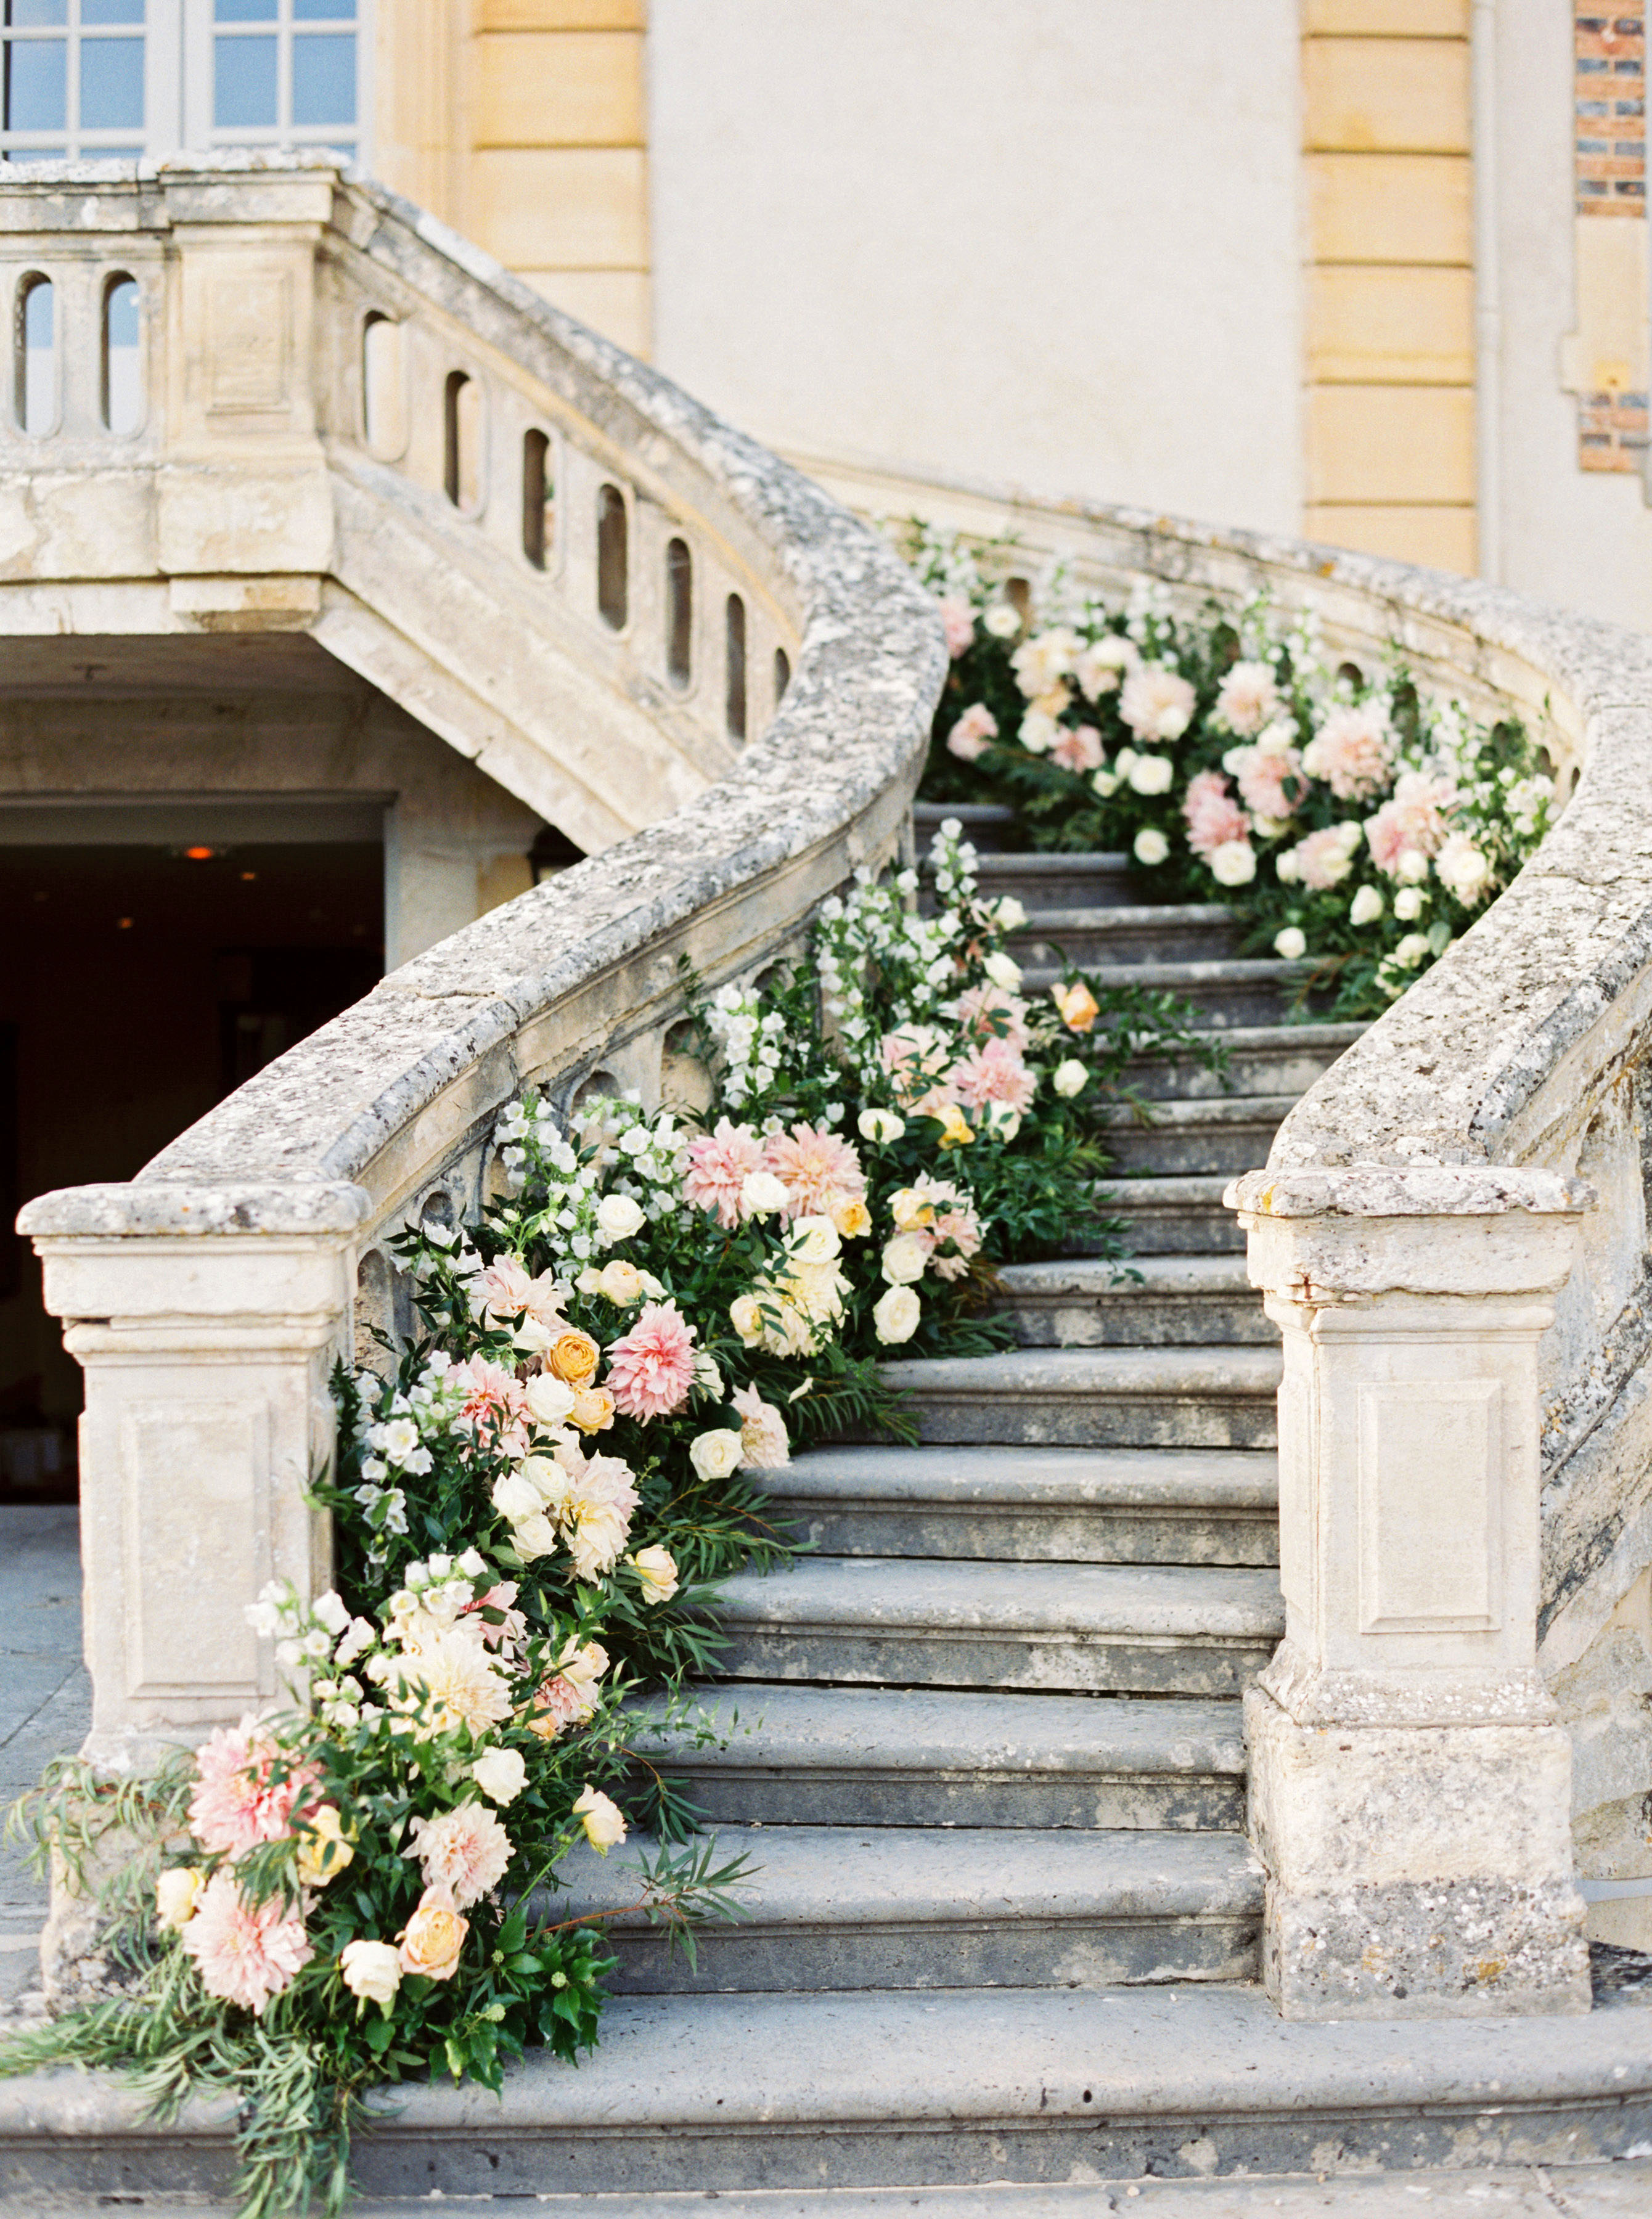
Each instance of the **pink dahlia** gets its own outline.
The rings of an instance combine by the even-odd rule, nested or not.
[[[475,1356],[450,1371],[448,1381],[463,1389],[466,1395],[455,1422],[479,1437],[485,1435],[513,1459],[528,1453],[528,1406],[524,1390],[510,1372],[481,1357]]]
[[[275,1783],[270,1776],[283,1760],[278,1743],[249,1715],[235,1729],[217,1729],[196,1752],[197,1782],[189,1808],[189,1827],[203,1849],[235,1859],[258,1844],[278,1839],[289,1832],[295,1807],[314,1779],[314,1773],[300,1772]]]
[[[692,1331],[673,1302],[644,1304],[632,1329],[609,1346],[610,1367],[606,1383],[613,1395],[616,1408],[623,1414],[643,1422],[676,1413],[686,1403],[694,1380],[695,1356]]]
[[[206,1884],[194,1915],[183,1931],[183,1947],[195,1960],[208,1992],[260,2016],[270,1998],[288,1986],[314,1955],[301,1917],[287,1914],[278,1897],[253,1906],[245,1901],[232,1874],[220,1870]]]
[[[817,1215],[835,1215],[846,1203],[864,1199],[866,1182],[854,1146],[826,1129],[801,1123],[770,1137],[764,1153],[764,1167],[783,1182],[791,1195],[790,1204],[781,1215],[786,1224],[797,1217]]]
[[[1353,867],[1347,842],[1336,828],[1326,828],[1310,834],[1289,852],[1292,867],[1288,875],[1314,891],[1326,891],[1341,882]],[[1282,857],[1281,876],[1286,876]]]
[[[1121,693],[1119,707],[1121,718],[1137,737],[1149,743],[1176,739],[1187,730],[1196,708],[1196,695],[1192,686],[1179,674],[1158,664],[1142,663],[1125,681]]]
[[[1214,710],[1213,720],[1240,737],[1251,737],[1261,731],[1273,718],[1278,707],[1278,693],[1273,671],[1266,662],[1240,662],[1232,666],[1224,677]]]
[[[953,1066],[947,1083],[959,1100],[968,1107],[979,1108],[991,1102],[1001,1103],[1017,1111],[1024,1111],[1031,1103],[1036,1085],[1035,1077],[1008,1041],[993,1039],[972,1049]]]
[[[982,1225],[972,1199],[955,1184],[922,1174],[915,1185],[924,1215],[917,1229],[931,1246],[931,1266],[941,1277],[951,1281],[965,1276],[970,1259],[978,1252],[982,1243]],[[950,1245],[956,1253],[938,1252]]]
[[[575,1682],[563,1674],[544,1681],[533,1695],[531,1712],[523,1720],[531,1732],[543,1740],[554,1740],[570,1725],[585,1720],[596,1707],[596,1696],[591,1687]]]
[[[964,761],[976,761],[986,750],[988,743],[999,734],[997,721],[984,704],[977,703],[967,708],[948,732],[946,743],[949,751]]]
[[[517,1582],[502,1582],[463,1604],[459,1614],[499,1613],[498,1623],[483,1615],[481,1619],[482,1640],[487,1647],[504,1650],[507,1654],[513,1653],[526,1638],[527,1622],[524,1613],[513,1607],[519,1590]]]
[[[937,604],[950,656],[955,660],[963,655],[972,643],[975,633],[976,616],[972,604],[961,596],[945,596]]]
[[[1189,843],[1196,854],[1207,860],[1223,844],[1245,840],[1250,830],[1249,820],[1233,797],[1227,779],[1220,772],[1207,769],[1189,780],[1182,809],[1187,824]]]
[[[502,1254],[481,1275],[476,1284],[476,1295],[488,1308],[500,1317],[519,1315],[527,1308],[533,1289],[533,1280],[518,1259],[509,1254]]]
[[[1027,1022],[1027,1004],[1021,998],[991,983],[967,989],[959,998],[954,1009],[959,1025],[969,1035],[978,1040],[1003,1039],[1019,1054],[1024,1054],[1030,1040]]]
[[[904,1101],[922,1091],[927,1085],[941,1076],[947,1061],[947,1047],[933,1027],[915,1023],[904,1024],[880,1039],[879,1054],[883,1069],[894,1084],[897,1097]]]
[[[415,1818],[408,1828],[411,1846],[402,1853],[419,1859],[426,1886],[442,1886],[450,1890],[456,1908],[464,1909],[491,1892],[503,1877],[514,1851],[509,1836],[493,1811],[472,1799],[432,1819]]]
[[[1449,831],[1446,815],[1459,798],[1449,780],[1412,771],[1400,777],[1393,796],[1366,822],[1365,833],[1374,862],[1386,875],[1400,875],[1402,856],[1412,852],[1426,860],[1444,845]]]
[[[1366,799],[1378,792],[1388,781],[1392,766],[1391,734],[1386,707],[1376,701],[1333,708],[1307,747],[1303,760],[1309,774],[1326,780],[1334,795],[1342,799]]]
[[[711,1133],[692,1141],[688,1146],[689,1167],[684,1181],[684,1191],[692,1203],[714,1214],[725,1230],[740,1223],[740,1195],[744,1178],[763,1166],[762,1142],[748,1126],[734,1126],[725,1116]]]
[[[1258,817],[1276,820],[1289,819],[1304,796],[1307,784],[1301,756],[1293,748],[1274,752],[1251,747],[1233,757],[1239,794],[1245,807]],[[1295,781],[1292,792],[1287,792],[1287,781]]]
[[[1075,728],[1063,727],[1050,749],[1051,760],[1075,774],[1093,772],[1102,766],[1103,754],[1100,733],[1095,727],[1081,725]]]

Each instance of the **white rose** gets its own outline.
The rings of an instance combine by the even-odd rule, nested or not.
[[[983,1111],[984,1124],[988,1130],[1006,1141],[1013,1140],[1020,1130],[1022,1121],[1021,1113],[1007,1103],[994,1101],[984,1104]]]
[[[830,1217],[821,1215],[809,1215],[796,1218],[791,1229],[790,1249],[794,1259],[807,1265],[829,1263],[842,1252],[842,1240]]]
[[[1018,729],[1018,737],[1023,747],[1036,755],[1047,753],[1058,737],[1060,729],[1054,718],[1042,710],[1032,707],[1022,718]]]
[[[1056,1093],[1064,1098],[1072,1098],[1081,1092],[1087,1082],[1089,1074],[1085,1064],[1076,1059],[1066,1059],[1057,1066],[1052,1076],[1052,1085]]]
[[[1421,915],[1426,898],[1424,890],[1415,886],[1408,886],[1402,888],[1394,898],[1394,908],[1395,917],[1401,922],[1413,922]]]
[[[616,1805],[605,1794],[587,1784],[572,1806],[573,1814],[580,1818],[590,1844],[605,1856],[609,1848],[623,1842],[626,1837],[626,1821]]]
[[[743,1460],[743,1448],[740,1432],[729,1429],[712,1429],[696,1437],[690,1445],[690,1460],[701,1479],[722,1478],[730,1476]]]
[[[195,1914],[198,1898],[205,1884],[206,1874],[197,1867],[187,1866],[169,1869],[160,1874],[155,1884],[158,1917],[162,1926],[180,1931]]]
[[[637,1572],[642,1588],[642,1599],[645,1604],[650,1605],[670,1599],[677,1591],[680,1583],[678,1566],[672,1554],[662,1546],[654,1545],[635,1552],[629,1560]]]
[[[1363,837],[1363,825],[1357,820],[1344,820],[1334,828],[1338,840],[1345,852],[1351,857],[1361,847]]]
[[[643,1291],[643,1276],[635,1265],[624,1259],[614,1259],[604,1266],[599,1276],[597,1290],[617,1307],[630,1307],[641,1301]]]
[[[736,1297],[730,1307],[730,1320],[747,1348],[754,1346],[761,1339],[764,1329],[761,1306],[755,1297],[748,1294]]]
[[[1155,796],[1168,792],[1173,781],[1173,766],[1170,758],[1160,755],[1139,755],[1131,766],[1128,774],[1128,783],[1133,791],[1144,796]]]
[[[1022,967],[1006,954],[999,951],[990,954],[984,960],[983,968],[987,977],[992,983],[1006,991],[1014,992],[1020,987],[1022,977]]]
[[[511,1536],[512,1545],[519,1558],[525,1563],[551,1554],[558,1545],[558,1534],[556,1527],[545,1514],[538,1513],[513,1525]]]
[[[886,1280],[895,1285],[908,1285],[921,1278],[927,1266],[930,1251],[928,1244],[921,1234],[910,1232],[897,1234],[884,1248],[881,1262],[882,1274]]]
[[[1165,861],[1169,853],[1169,845],[1164,835],[1155,828],[1148,827],[1138,833],[1133,843],[1133,851],[1136,860],[1145,866],[1152,867]]]
[[[1382,894],[1373,886],[1366,885],[1358,889],[1350,907],[1350,922],[1357,927],[1374,923],[1383,914],[1385,904]]]
[[[1010,896],[1003,896],[993,906],[992,914],[998,929],[1007,934],[1019,930],[1027,923],[1027,912],[1019,900]]]
[[[696,1389],[719,1400],[723,1397],[724,1383],[716,1359],[706,1351],[698,1350],[694,1358],[694,1385]]]
[[[1392,953],[1391,961],[1407,969],[1414,969],[1431,952],[1427,936],[1421,934],[1410,934],[1402,938]]]
[[[525,1398],[530,1412],[538,1424],[549,1428],[559,1427],[566,1421],[574,1406],[575,1392],[568,1383],[554,1374],[542,1373],[532,1378],[526,1385]]]
[[[1120,783],[1120,776],[1115,771],[1104,767],[1095,771],[1090,782],[1093,789],[1101,798],[1108,799],[1115,792]]]
[[[922,1315],[920,1301],[909,1285],[897,1284],[890,1287],[873,1308],[873,1318],[877,1338],[885,1344],[897,1344],[911,1339]]]
[[[995,604],[987,609],[982,620],[986,631],[994,637],[1007,638],[1015,637],[1022,629],[1022,618],[1013,606],[1003,602]]]
[[[606,1245],[630,1238],[642,1228],[647,1219],[643,1208],[631,1197],[618,1194],[604,1196],[597,1208],[596,1222],[599,1234]]]
[[[899,1140],[906,1131],[905,1121],[891,1110],[872,1107],[861,1112],[857,1122],[860,1136],[875,1143],[889,1143]]]
[[[1401,851],[1396,861],[1395,874],[1403,882],[1416,884],[1426,880],[1429,871],[1429,858],[1421,851],[1415,848],[1407,848]]]
[[[1440,880],[1465,904],[1472,902],[1490,876],[1491,862],[1466,833],[1456,833],[1450,836],[1434,859],[1434,869]]]
[[[502,1474],[494,1483],[490,1495],[494,1507],[513,1526],[533,1517],[543,1507],[542,1496],[533,1483],[518,1470]]]
[[[772,1215],[787,1208],[791,1199],[789,1190],[779,1178],[767,1171],[757,1170],[748,1174],[742,1182],[740,1198],[742,1210],[747,1216],[760,1216]]]
[[[1209,859],[1209,868],[1220,885],[1235,886],[1249,883],[1254,879],[1257,868],[1255,854],[1247,841],[1238,839],[1223,842],[1214,849]]]
[[[392,1944],[375,1940],[358,1939],[347,1944],[340,1955],[339,1966],[344,1984],[350,1992],[362,2000],[376,2003],[387,2011],[396,1994],[402,1977],[399,1952]]]
[[[498,1805],[507,1806],[521,1793],[526,1783],[526,1766],[521,1752],[512,1749],[494,1749],[487,1752],[471,1766],[471,1776],[483,1793]]]
[[[530,1315],[524,1315],[512,1333],[512,1344],[525,1354],[530,1356],[543,1354],[550,1345],[554,1337],[550,1331],[539,1319]]]
[[[1285,960],[1301,960],[1307,954],[1307,941],[1304,933],[1297,927],[1286,927],[1276,935],[1273,945],[1276,954]]]

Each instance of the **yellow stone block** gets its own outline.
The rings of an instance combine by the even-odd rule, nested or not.
[[[642,30],[647,28],[645,0],[476,0],[475,26],[480,31],[510,30]]]
[[[1471,504],[1475,498],[1475,398],[1472,388],[1345,384],[1307,388],[1308,498],[1313,504]]]
[[[1463,264],[1472,264],[1472,170],[1469,158],[1453,155],[1352,153],[1314,153],[1306,157],[1310,256],[1314,261]]]
[[[1470,29],[1470,0],[1304,0],[1301,20],[1304,34],[1467,38]]]
[[[1332,545],[1472,575],[1476,574],[1478,560],[1475,512],[1469,507],[1391,504],[1363,506],[1313,505],[1306,511],[1304,530],[1308,538]]]
[[[1381,38],[1307,38],[1303,43],[1305,145],[1311,151],[1466,153],[1470,150],[1469,46],[1464,40]]]
[[[478,147],[521,146],[639,146],[645,143],[641,35],[630,32],[513,32],[485,34],[475,44],[474,143]]]
[[[1312,382],[1443,384],[1472,382],[1475,376],[1473,273],[1455,268],[1333,266],[1308,272],[1307,371]]]
[[[512,269],[645,269],[649,261],[645,154],[639,149],[537,148],[479,151],[471,162],[471,202],[466,226],[486,248]]]
[[[590,270],[564,270],[523,268],[514,273],[554,304],[633,355],[647,359],[651,345],[650,281],[646,271]]]

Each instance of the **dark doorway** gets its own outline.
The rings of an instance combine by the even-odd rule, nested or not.
[[[382,850],[379,842],[345,841],[179,847],[127,845],[0,846],[0,1501],[74,1499],[74,1422],[81,1405],[80,1373],[41,1305],[39,1264],[11,1228],[16,1208],[36,1194],[63,1185],[127,1179],[239,1083],[368,991],[382,973]]]

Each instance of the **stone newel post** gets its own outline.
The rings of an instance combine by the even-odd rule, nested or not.
[[[354,1237],[370,1203],[354,1185],[205,1190],[139,1183],[67,1190],[31,1202],[19,1221],[44,1258],[46,1307],[65,1321],[65,1344],[85,1371],[81,1464],[85,1644],[96,1706],[85,1754],[100,1762],[144,1763],[167,1744],[193,1743],[277,1693],[270,1645],[253,1637],[245,1607],[267,1580],[289,1579],[306,1595],[327,1584],[328,1523],[307,1507],[305,1492],[331,1458],[333,1418],[327,1377],[351,1320]]]
[[[1587,2011],[1590,1997],[1583,1905],[1574,1875],[1569,1822],[1570,1747],[1535,1670],[1538,1566],[1538,1345],[1570,1269],[1587,1189],[1551,1172],[1360,1167],[1246,1175],[1228,1191],[1249,1236],[1249,1274],[1284,1336],[1279,1406],[1281,1563],[1288,1634],[1245,1705],[1251,1840],[1267,1871],[1264,1960],[1268,1991],[1288,2017],[1418,2017]]]

